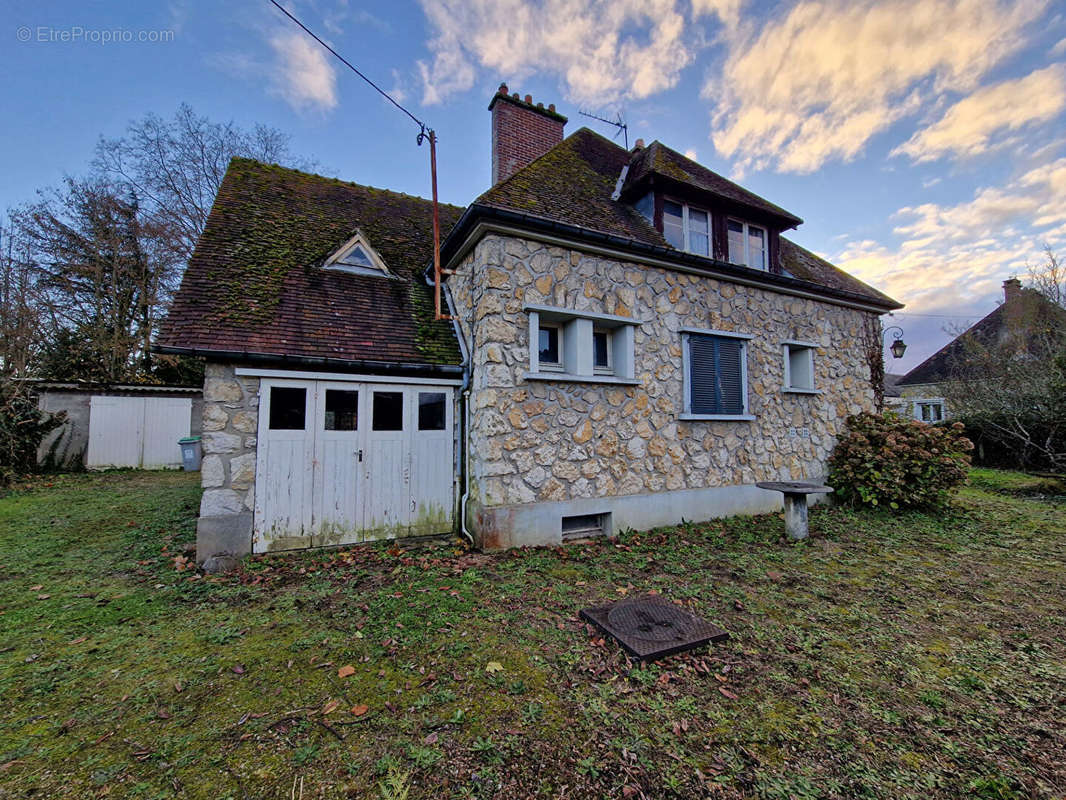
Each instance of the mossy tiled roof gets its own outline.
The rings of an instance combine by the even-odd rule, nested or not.
[[[451,322],[434,321],[432,287],[426,285],[422,272],[432,258],[432,203],[421,198],[336,180],[247,159],[234,159],[230,164],[204,230],[161,331],[159,343],[164,349],[216,351],[327,360],[389,362],[407,364],[460,365],[461,353]],[[393,278],[359,275],[321,268],[322,263],[359,229],[393,274]],[[456,222],[464,209],[440,204],[442,239]]]
[[[891,298],[781,235],[779,254],[780,265],[785,274],[817,285],[861,295],[888,305],[899,307],[898,303]]]
[[[530,214],[606,233],[653,243],[665,247],[669,246],[660,233],[638,212],[629,205],[611,200],[621,169],[630,162],[628,152],[587,128],[581,128],[545,154],[480,196],[475,204]]]

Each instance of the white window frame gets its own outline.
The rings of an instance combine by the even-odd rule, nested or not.
[[[822,394],[821,390],[816,388],[815,369],[814,357],[817,346],[814,342],[795,340],[787,340],[782,342],[783,364],[784,372],[783,391],[787,393],[802,394]],[[793,385],[791,365],[791,355],[793,350],[801,350],[806,351],[809,362],[809,369],[811,377],[811,386],[807,387]]]
[[[684,242],[683,251],[695,255],[708,258],[713,258],[714,248],[714,238],[713,215],[709,210],[696,206],[691,206],[687,203],[671,197],[664,196],[662,201],[674,203],[682,207],[682,230]],[[689,218],[690,209],[707,214],[708,230],[707,228],[708,250],[707,254],[696,253],[691,249],[690,236],[691,232]],[[663,234],[665,239],[665,209],[664,207]]]
[[[594,312],[539,305],[528,305],[523,308],[529,315],[529,349],[530,369],[524,376],[526,380],[546,380],[564,382],[609,383],[627,385],[641,385],[635,375],[634,330],[644,322],[638,319]],[[539,334],[542,325],[558,328],[560,365],[539,362]],[[609,368],[595,367],[593,332],[608,333],[608,354]]]
[[[358,231],[330,256],[326,260],[323,264],[324,269],[353,274],[392,278],[393,276],[378,253],[372,248],[362,232]],[[374,266],[368,267],[341,263],[344,258],[357,247],[362,248]]]
[[[726,228],[726,259],[731,263],[762,271],[769,271],[769,229],[764,225],[753,224],[734,217],[727,217]],[[728,225],[730,221],[741,225],[744,244],[744,263],[730,261],[729,244],[729,234]],[[763,233],[763,264],[759,266],[751,266],[749,231],[752,227],[760,229]]]
[[[565,360],[564,325],[560,324],[538,324],[537,335],[535,345],[537,353],[537,362],[540,370],[557,372],[561,373],[565,371],[564,366]],[[541,329],[555,329],[557,337],[557,349],[559,356],[559,362],[544,362],[540,361],[539,333]]]
[[[602,334],[606,337],[607,347],[606,353],[607,357],[607,362],[606,366],[600,366],[595,363],[595,345],[593,342],[593,368],[595,374],[610,375],[614,375],[613,338],[612,330],[603,327],[593,326],[593,339],[598,334]]]
[[[926,397],[928,398],[916,398],[913,402],[913,415],[914,419],[929,424],[933,424],[945,421],[947,417],[946,412],[946,406],[944,398]],[[924,420],[922,413],[922,406],[935,406],[940,408],[940,418],[936,420]]]
[[[753,335],[714,329],[682,328],[682,368],[683,413],[678,416],[679,420],[696,421],[753,421],[757,418],[750,413],[748,385],[748,342],[753,339]],[[692,414],[690,393],[691,375],[691,360],[689,350],[690,335],[712,336],[742,340],[741,353],[741,394],[743,402],[743,410],[741,414]]]

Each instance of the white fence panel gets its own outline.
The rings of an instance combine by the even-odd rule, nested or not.
[[[89,437],[86,466],[90,468],[175,468],[181,466],[181,454],[178,439],[189,435],[191,422],[191,398],[119,396],[93,396],[90,402]]]
[[[89,441],[86,462],[88,468],[139,467],[143,450],[144,397],[94,396],[90,402]]]
[[[190,398],[154,397],[145,397],[143,433],[143,443],[141,467],[146,469],[177,468],[182,465],[181,450],[177,440],[189,436],[191,418],[192,402]]]

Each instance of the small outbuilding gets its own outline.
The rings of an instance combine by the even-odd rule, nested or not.
[[[202,427],[203,391],[198,387],[141,385],[117,385],[93,383],[33,381],[40,410],[50,413],[66,412],[66,421],[43,440],[38,450],[38,463],[63,469],[83,465],[91,469],[118,468],[122,467],[152,469],[178,468],[183,463],[178,439],[200,434]]]

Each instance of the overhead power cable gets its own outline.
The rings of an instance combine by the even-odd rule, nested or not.
[[[310,36],[397,108],[419,125],[424,134],[427,129],[426,124],[402,105],[317,35],[286,9],[276,0],[270,0],[271,3]]]
[[[430,161],[432,200],[433,258],[435,320],[453,320],[452,316],[442,313],[442,275],[453,273],[449,270],[442,270],[440,260],[440,232],[437,181],[436,145],[437,138],[435,131],[392,97],[305,25],[276,0],[269,0],[272,4],[318,43],[392,104],[417,124],[420,130],[416,138],[417,145],[421,146],[424,140],[428,140],[430,147]]]

